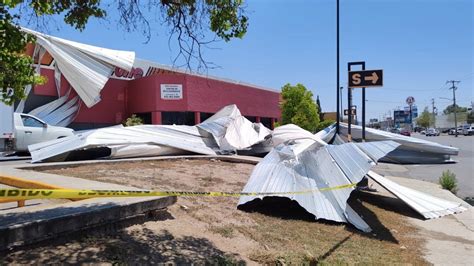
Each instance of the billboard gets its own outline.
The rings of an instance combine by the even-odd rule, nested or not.
[[[401,110],[395,110],[394,113],[394,121],[396,126],[399,127],[400,127],[401,124],[410,124],[410,107],[408,106]],[[412,106],[412,115],[411,120],[414,121],[418,116],[418,111],[416,106]]]

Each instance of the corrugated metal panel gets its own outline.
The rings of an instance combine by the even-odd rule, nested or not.
[[[438,163],[451,162],[450,155],[458,155],[459,149],[457,148],[443,145],[433,142],[421,139],[410,137],[370,128],[366,128],[366,141],[378,141],[391,140],[401,144],[398,148],[383,158],[383,161],[399,163]],[[353,140],[361,140],[362,127],[355,125],[351,125],[351,133]],[[347,137],[347,124],[341,123],[340,134]]]
[[[468,210],[460,204],[442,199],[402,186],[372,171],[368,172],[369,177],[386,189],[394,195],[403,201],[417,212],[427,219],[438,218],[447,215],[462,212]]]
[[[265,137],[272,132],[261,124],[252,123],[242,115],[236,105],[230,105],[223,108],[218,112],[197,126],[199,128],[212,135],[221,150],[229,150],[233,151],[248,148],[255,144],[259,143],[265,140]]]
[[[318,219],[324,219],[342,222],[350,222],[359,229],[365,231],[370,231],[369,226],[348,206],[347,201],[354,188],[350,187],[339,189],[319,191],[321,189],[337,187],[360,182],[375,162],[354,144],[350,143],[335,146],[331,145],[321,145],[315,141],[306,139],[305,141],[291,144],[287,141],[276,147],[255,167],[249,180],[242,192],[268,192],[277,193],[305,191],[311,190],[313,192],[301,194],[281,194],[282,197],[287,197],[296,201],[304,208]],[[399,144],[389,142],[376,152],[384,151],[389,152]],[[245,196],[240,198],[239,205],[244,204],[258,197]],[[278,136],[287,135],[283,139],[289,139],[292,134],[284,132]],[[305,136],[304,132],[296,134],[297,138]],[[298,149],[299,144],[307,148],[304,150]],[[308,145],[307,141],[312,141],[314,145]],[[290,127],[290,131],[296,128]],[[314,137],[308,135],[308,139]]]
[[[107,147],[111,149],[110,158],[116,158],[142,156],[153,156],[177,154],[182,154],[191,152],[200,154],[213,155],[217,152],[222,153],[229,149],[233,150],[247,148],[264,140],[266,136],[264,132],[271,132],[261,125],[255,125],[241,115],[236,105],[224,107],[222,112],[215,113],[219,117],[212,117],[210,122],[206,120],[203,124],[196,126],[175,125],[171,126],[163,125],[144,125],[129,127],[116,127],[102,128],[60,139],[28,146],[32,157],[32,162],[42,161],[78,150],[102,147]],[[204,130],[201,125],[205,125],[209,132],[203,134]],[[56,119],[55,112],[50,113],[51,119]],[[218,147],[213,140],[219,140]],[[220,124],[220,121],[228,121],[224,124]]]
[[[135,52],[112,50],[74,42],[51,36],[34,31],[22,27],[22,31],[32,34],[36,37],[36,43],[48,51],[55,60],[55,63],[68,82],[78,94],[87,107],[91,107],[100,101],[100,93],[108,80],[111,73],[116,66],[128,70],[132,68],[135,57]]]
[[[183,153],[187,152],[191,152],[200,154],[215,155],[216,153],[212,148],[207,146],[204,139],[200,135],[196,135],[197,129],[192,130],[186,126],[173,126],[175,127],[164,126],[142,125],[144,126],[124,127],[117,127],[103,128],[82,133],[68,137],[32,145],[28,147],[32,156],[32,163],[42,161],[75,151],[99,147],[110,147],[114,152],[110,155],[113,159],[115,154],[119,158],[130,155],[129,157],[150,155],[152,150],[156,152],[151,155],[170,155],[170,149],[165,147],[170,147],[179,150]],[[146,153],[141,153],[141,148],[145,148]],[[151,146],[152,145],[159,146],[153,149],[149,146]]]

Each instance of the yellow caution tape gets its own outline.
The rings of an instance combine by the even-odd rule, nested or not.
[[[162,196],[187,196],[222,197],[258,196],[275,196],[299,194],[303,194],[315,192],[321,192],[342,189],[355,187],[356,183],[312,190],[292,192],[243,192],[239,193],[229,192],[203,192],[181,191],[155,191],[105,190],[89,190],[67,189],[0,189],[0,199],[18,200],[41,199],[78,199],[102,197],[139,197]]]

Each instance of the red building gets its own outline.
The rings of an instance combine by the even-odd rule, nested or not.
[[[253,122],[260,122],[269,128],[273,128],[273,123],[280,118],[280,111],[279,107],[280,93],[274,90],[228,80],[196,74],[190,74],[183,71],[137,59],[133,69],[129,73],[117,67],[101,93],[101,101],[89,109],[83,103],[76,117],[70,127],[77,129],[86,129],[113,125],[121,123],[132,114],[136,114],[150,124],[180,124],[193,125],[201,122],[223,107],[230,104],[236,104],[243,115]],[[43,58],[41,74],[49,79],[45,85],[36,86],[28,98],[25,110],[27,112],[58,97],[54,81],[54,70],[50,68],[52,59],[47,56]],[[60,94],[64,95],[70,87],[67,81],[62,76]],[[76,93],[71,90],[71,97]]]

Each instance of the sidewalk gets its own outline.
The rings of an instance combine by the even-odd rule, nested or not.
[[[402,177],[398,177],[386,175],[389,179],[396,182],[401,185],[444,199],[460,203],[464,206],[468,208],[468,210],[460,214],[445,216],[437,219],[423,220],[407,217],[408,221],[418,227],[420,231],[418,236],[426,241],[425,246],[426,250],[424,256],[427,261],[436,265],[472,265],[472,261],[474,257],[474,208],[450,192],[441,188],[438,184]],[[377,166],[374,171],[381,174],[404,175],[408,170],[401,165],[382,164]],[[386,196],[395,197],[374,182],[370,184],[382,194]]]

